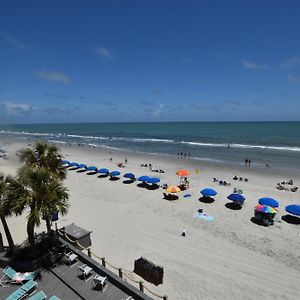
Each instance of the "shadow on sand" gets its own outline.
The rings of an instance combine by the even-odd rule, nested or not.
[[[282,216],[282,218],[281,219],[286,222],[290,224],[292,224],[299,225],[300,223],[300,217],[292,216],[294,215],[287,215],[289,214]]]
[[[200,197],[199,200],[200,202],[205,203],[212,203],[216,200],[210,197]]]
[[[229,202],[225,204],[225,207],[229,208],[227,209],[236,210],[241,210],[242,206],[234,202]]]
[[[108,174],[102,174],[98,175],[98,178],[104,178],[108,177]]]
[[[135,180],[127,179],[128,180],[123,180],[123,183],[126,184],[131,184],[135,182]]]

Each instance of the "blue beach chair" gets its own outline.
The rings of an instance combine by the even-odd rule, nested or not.
[[[8,297],[7,296],[6,300],[20,300],[25,298],[30,295],[36,290],[37,286],[37,282],[36,282],[32,280],[29,281],[23,285],[17,290]]]
[[[3,271],[4,274],[0,281],[1,286],[7,286],[8,283],[23,283],[27,281],[32,280],[36,277],[37,273],[36,271],[34,272],[24,272],[26,273],[17,272],[12,268],[9,266],[7,266]]]
[[[34,295],[27,299],[30,300],[46,300],[47,298],[46,294],[42,291],[38,291],[40,292],[34,294]]]

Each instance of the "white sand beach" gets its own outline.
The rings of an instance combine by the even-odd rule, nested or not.
[[[277,182],[293,179],[295,185],[300,186],[300,174],[266,168],[260,168],[241,166],[232,166],[186,159],[88,147],[64,146],[60,148],[66,160],[122,171],[120,180],[115,181],[69,170],[65,184],[69,190],[70,212],[58,221],[58,226],[62,227],[73,222],[77,225],[92,231],[92,251],[101,257],[105,257],[109,263],[133,272],[134,260],[142,256],[164,268],[164,283],[157,287],[148,283],[144,284],[159,295],[168,295],[169,299],[294,299],[300,299],[300,226],[281,221],[281,216],[285,214],[284,205],[300,203],[300,192],[279,191],[276,187]],[[161,183],[178,184],[180,179],[174,174],[181,168],[190,170],[190,189],[179,193],[179,200],[169,201],[163,199],[163,189],[149,190],[137,186],[137,182],[130,184],[124,184],[122,174],[132,172],[137,176],[146,175],[160,177]],[[281,202],[274,226],[264,227],[251,222],[254,207],[260,197],[273,197]],[[0,169],[2,173],[15,175],[19,164],[16,151],[28,144],[2,139],[1,144],[9,154],[7,159],[0,159]],[[15,242],[20,243],[26,238],[25,214],[24,216],[8,218],[8,223],[12,232]],[[228,201],[226,197],[232,192],[234,187],[243,190],[246,200],[242,210],[232,210],[224,206]],[[214,188],[218,193],[213,203],[203,203],[199,201],[200,195],[199,191],[206,187]],[[215,218],[212,222],[192,217],[199,208]],[[163,169],[166,173],[155,173],[144,167],[140,167],[141,163],[151,163],[153,167]],[[231,186],[221,186],[216,182],[212,182],[214,177],[231,183]],[[248,178],[249,182],[233,181],[234,175]],[[127,156],[128,162],[124,168],[118,168],[116,162],[123,162]],[[186,227],[186,237],[181,236],[182,227]],[[142,279],[132,272],[136,280]],[[38,230],[46,230],[43,224]],[[6,242],[1,224],[0,229]],[[191,197],[182,197],[189,193]],[[108,160],[112,155],[113,161]]]

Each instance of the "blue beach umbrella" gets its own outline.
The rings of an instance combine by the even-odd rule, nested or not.
[[[147,176],[140,176],[138,179],[138,181],[149,181],[147,180],[151,177]]]
[[[118,175],[122,174],[118,171],[113,171],[108,174],[112,177],[120,176]]]
[[[270,206],[274,208],[279,207],[279,203],[274,199],[273,198],[263,197],[265,198],[260,198],[258,202],[259,204],[264,205]]]
[[[126,173],[126,175],[125,173],[123,177],[126,178],[131,179],[135,179],[135,175],[132,173]]]
[[[79,164],[75,162],[72,162],[68,165],[71,167],[78,167]]]
[[[237,202],[243,203],[245,201],[245,197],[243,195],[235,193],[233,193],[229,195],[228,194],[227,199],[228,199],[232,201]]]
[[[87,169],[87,171],[96,171],[96,173],[98,169],[96,168],[98,167],[93,166],[89,166]]]
[[[217,195],[217,193],[214,189],[210,188],[206,188],[200,191],[200,193],[205,197],[209,197]]]
[[[300,216],[300,205],[294,204],[290,205],[287,205],[285,208],[286,211],[291,214],[298,216]]]
[[[105,168],[102,168],[98,170],[98,173],[105,174],[109,174],[109,170]]]
[[[156,184],[161,181],[160,180],[159,178],[152,177],[154,178],[150,177],[146,180],[147,183]]]
[[[86,170],[87,166],[86,164],[85,164],[78,164],[78,168],[85,168]]]

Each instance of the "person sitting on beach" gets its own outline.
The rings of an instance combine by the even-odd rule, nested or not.
[[[292,185],[293,185],[293,180],[292,179],[288,181],[287,184]]]
[[[239,177],[239,181],[243,181],[243,178],[241,177]]]
[[[213,181],[214,182],[218,182],[218,181],[214,176]]]
[[[298,187],[293,187],[292,189],[291,187],[291,192],[296,192],[298,189]]]
[[[223,181],[221,179],[219,182],[219,185],[223,185]]]
[[[234,175],[233,180],[238,180],[238,178],[239,177],[235,176]]]
[[[277,183],[277,187],[275,187],[279,190],[284,190],[284,187],[279,183]]]
[[[248,182],[248,178],[244,178],[244,181],[247,182]]]

